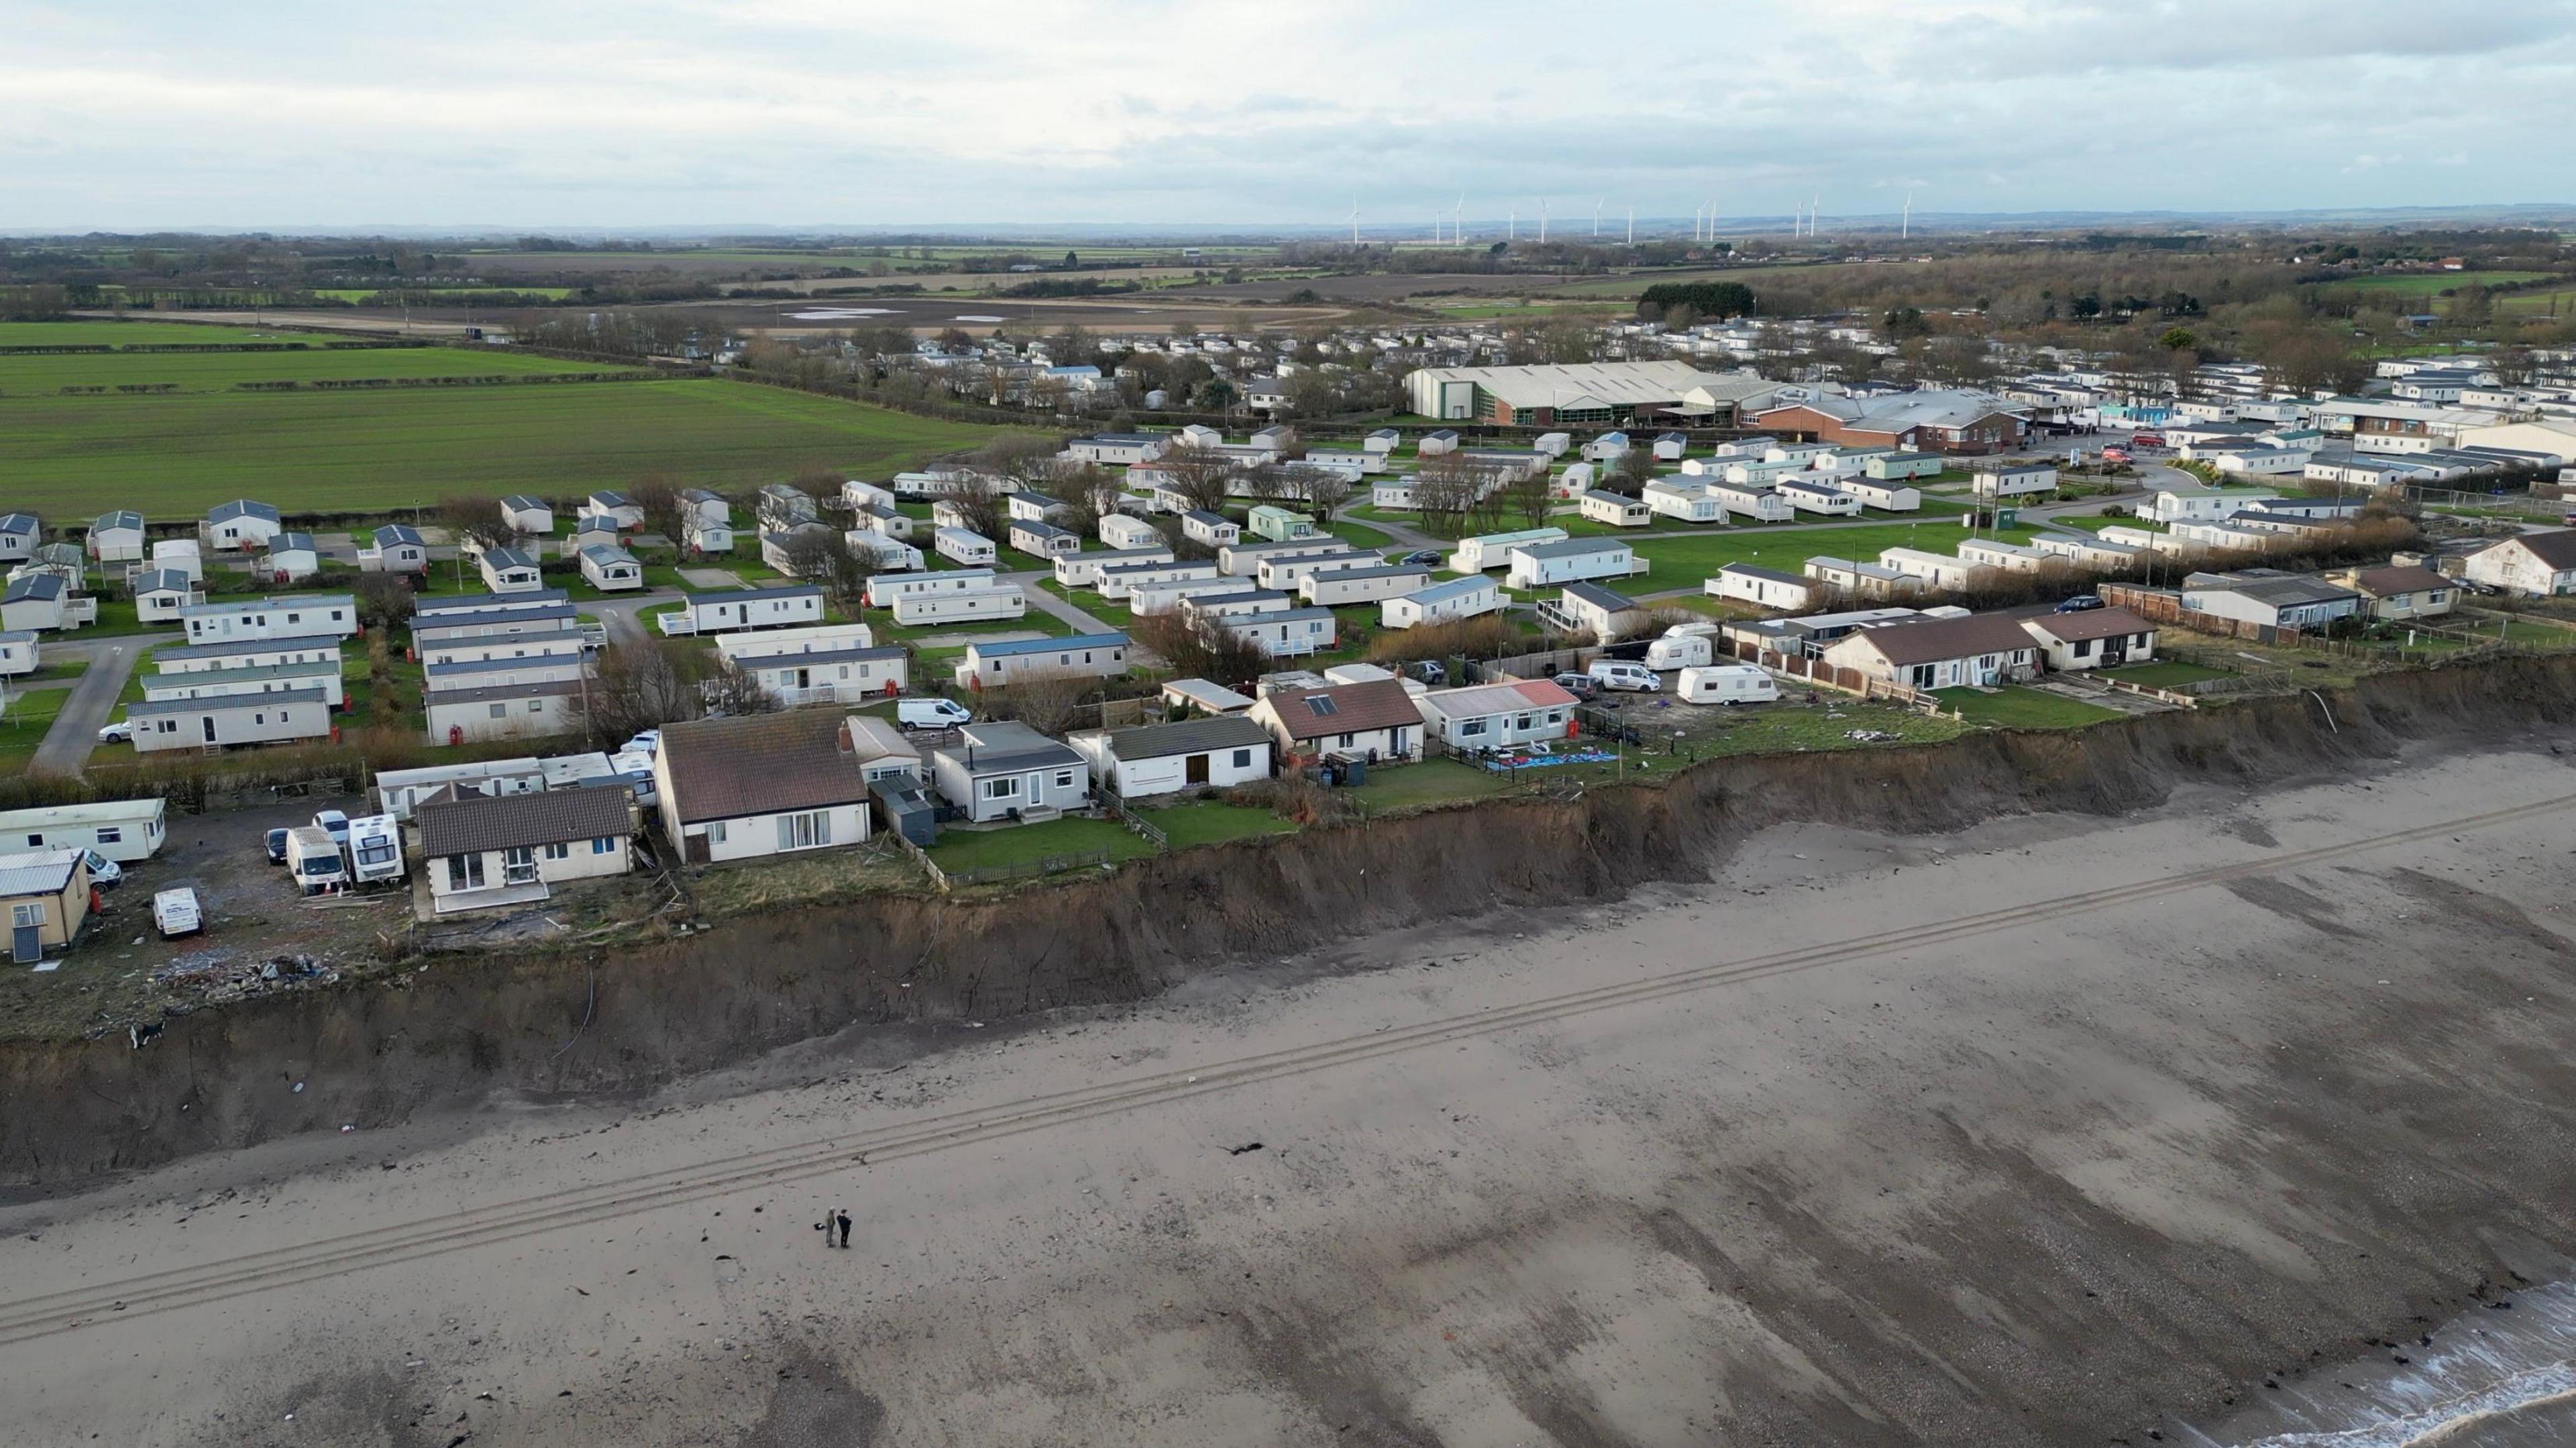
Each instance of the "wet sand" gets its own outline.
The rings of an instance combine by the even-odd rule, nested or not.
[[[1603,910],[1495,918],[1204,978],[1143,1009],[1063,1017],[889,1065],[874,1044],[821,1045],[628,1106],[491,1105],[478,1115],[202,1159],[85,1197],[0,1210],[0,1386],[13,1442],[483,1444],[2146,1443],[2257,1405],[2265,1375],[2331,1404],[2330,1376],[2379,1338],[2480,1310],[2576,1245],[2576,1093],[2563,1044],[2576,1026],[2576,805],[2576,768],[2547,753],[2461,756],[2253,798],[2204,789],[2138,820],[2030,817],[1943,839],[1891,839],[1815,826],[1766,833],[1702,887],[1659,889]],[[826,1250],[812,1225],[832,1205],[856,1219],[852,1251]]]

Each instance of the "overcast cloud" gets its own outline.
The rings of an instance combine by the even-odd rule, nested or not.
[[[1615,4],[1000,0],[958,5],[767,0],[457,0],[412,4],[0,1],[0,230],[370,226],[888,226],[979,223],[1341,224],[1356,201],[1364,225],[1422,235],[1464,190],[1470,227],[1550,202],[1558,223],[1588,231],[1592,209],[1680,217],[1711,197],[1728,217],[1778,216],[1818,195],[1826,218],[1893,212],[1910,186],[1922,211],[2261,209],[2576,201],[2576,0],[2071,0],[1805,0],[1793,6],[1654,0]]]

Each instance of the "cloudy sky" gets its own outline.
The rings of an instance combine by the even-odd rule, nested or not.
[[[1825,218],[1893,212],[1910,186],[1924,212],[2344,207],[2576,201],[2576,0],[1870,0],[1413,3],[1409,0],[966,0],[427,0],[404,6],[299,0],[0,0],[0,230],[177,227],[908,225],[950,223],[1340,224],[1356,201],[1364,224],[1419,234],[1464,191],[1470,228],[1542,202],[1588,231],[1593,207],[1683,218],[1709,197],[1730,217],[1779,216],[1819,195]]]

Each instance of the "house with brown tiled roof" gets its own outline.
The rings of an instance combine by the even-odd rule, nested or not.
[[[2048,668],[2059,671],[2078,671],[2148,662],[2153,655],[2158,626],[2125,608],[2098,608],[2074,612],[2045,614],[2021,620],[2021,627],[2038,645]]]
[[[1319,688],[1275,691],[1258,701],[1247,715],[1270,732],[1286,757],[1310,759],[1337,753],[1361,755],[1374,761],[1419,759],[1423,749],[1424,725],[1422,714],[1400,679],[1387,679]]]
[[[2365,614],[2377,622],[2430,618],[2449,614],[2456,605],[2460,585],[2430,568],[2415,564],[2347,569],[2329,576],[2362,595]]]
[[[633,796],[623,786],[557,789],[530,793],[461,794],[451,785],[412,807],[435,916],[545,901],[556,884],[625,874],[632,868]]]
[[[1863,629],[1837,640],[1822,653],[1825,661],[1839,668],[1853,669],[1872,677],[1927,690],[1969,685],[1988,686],[2032,677],[2037,671],[2038,644],[2011,618],[1997,613],[1957,618],[1934,618]]]
[[[817,708],[748,716],[688,721],[664,726],[654,765],[659,809],[666,834],[678,844],[687,863],[709,863],[863,843],[870,836],[869,787],[841,710]]]

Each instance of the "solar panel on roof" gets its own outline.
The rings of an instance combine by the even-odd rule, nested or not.
[[[1329,716],[1337,713],[1337,701],[1329,696],[1318,696],[1307,700],[1312,713],[1319,716]]]

